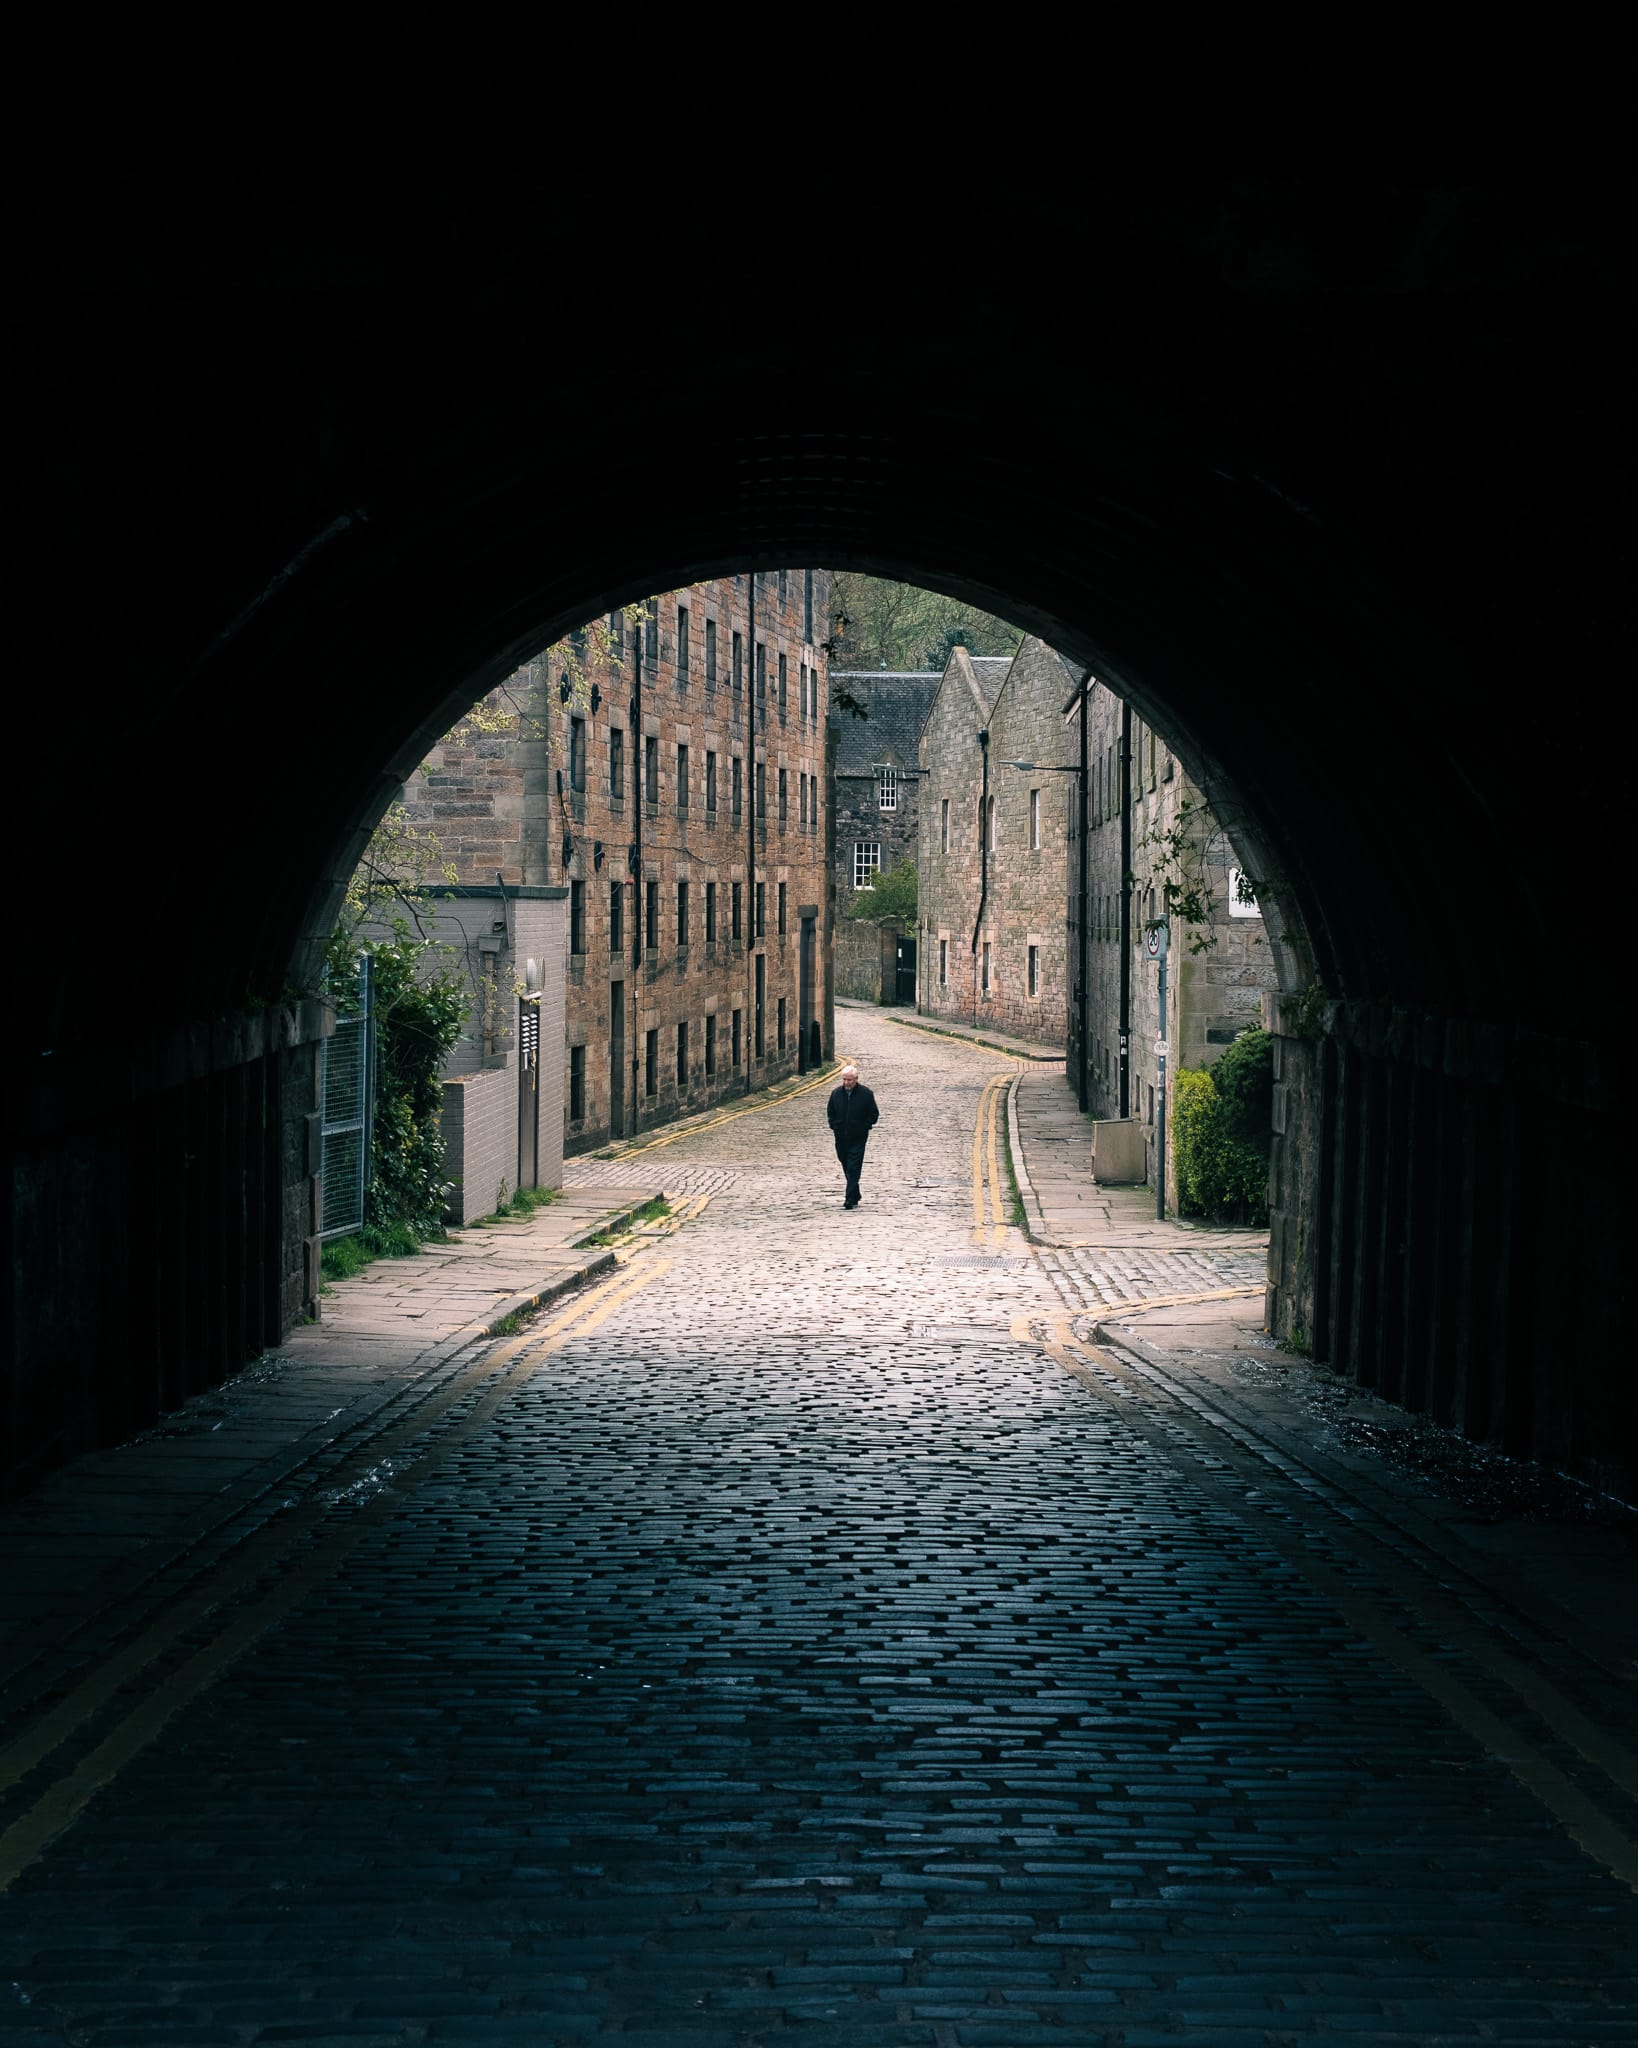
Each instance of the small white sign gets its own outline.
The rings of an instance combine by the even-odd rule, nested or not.
[[[1260,908],[1256,898],[1244,880],[1243,872],[1238,866],[1231,866],[1228,871],[1229,913],[1231,917],[1256,918],[1260,916]]]
[[[1163,1036],[1156,1040],[1155,1050],[1158,1057],[1164,1059],[1167,1048],[1167,1041]]]
[[[1145,957],[1149,962],[1157,964],[1165,958],[1167,947],[1167,927],[1163,922],[1146,927],[1144,934]]]

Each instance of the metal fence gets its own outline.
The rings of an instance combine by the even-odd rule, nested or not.
[[[368,955],[359,957],[357,992],[348,991],[331,1037],[324,1042],[322,1100],[321,1234],[324,1240],[350,1234],[362,1228],[368,1178],[373,1079],[372,997]]]

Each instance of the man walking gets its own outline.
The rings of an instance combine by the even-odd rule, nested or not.
[[[859,1179],[869,1133],[878,1120],[879,1112],[872,1090],[860,1084],[857,1067],[851,1063],[843,1067],[840,1084],[830,1095],[827,1111],[828,1122],[834,1135],[837,1156],[846,1177],[845,1208],[851,1209],[860,1203]]]

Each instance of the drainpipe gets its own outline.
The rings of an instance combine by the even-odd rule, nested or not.
[[[746,754],[745,795],[747,835],[746,895],[746,991],[745,1076],[743,1094],[752,1093],[752,1071],[757,1022],[755,1004],[755,966],[757,937],[756,894],[757,765],[756,760],[757,718],[756,681],[756,611],[757,571],[747,571],[748,601],[748,626],[745,650],[744,693],[748,739]]]
[[[1130,1115],[1131,925],[1130,883],[1132,847],[1130,755],[1131,725],[1130,706],[1123,701],[1121,708],[1120,773],[1121,880],[1120,904],[1119,1113],[1123,1120]]]
[[[1088,839],[1089,813],[1089,734],[1090,696],[1094,683],[1089,674],[1082,686],[1080,709],[1078,801],[1078,974],[1079,982],[1078,1105],[1083,1114],[1090,1109],[1089,976],[1089,930],[1088,907],[1089,862]]]
[[[987,905],[987,878],[989,827],[989,730],[985,728],[976,733],[982,759],[981,799],[979,816],[981,864],[981,894],[970,949],[973,969],[972,984],[972,1024],[977,1028],[978,968],[979,937]]]
[[[644,741],[641,713],[643,623],[639,620],[633,632],[633,687],[630,705],[632,748],[635,863],[632,877],[633,905],[633,976],[626,1020],[631,1049],[631,1072],[629,1122],[631,1136],[638,1132],[639,1109],[638,998],[641,985],[645,894],[642,856],[645,789],[644,774]]]

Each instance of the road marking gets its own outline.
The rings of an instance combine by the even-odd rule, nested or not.
[[[641,1143],[627,1143],[611,1163],[618,1163],[720,1127],[748,1115],[756,1114],[811,1093],[835,1080],[841,1069],[839,1063],[835,1063],[812,1079],[782,1092],[762,1091],[759,1098],[743,1106],[660,1134]]]
[[[1538,1748],[1424,1651],[1388,1616],[1276,1529],[1265,1532],[1271,1548],[1338,1610],[1344,1620],[1415,1683],[1531,1794],[1585,1852],[1633,1890],[1638,1891],[1638,1844]],[[1406,1568],[1389,1569],[1385,1582],[1414,1618],[1516,1694],[1551,1732],[1629,1797],[1638,1797],[1638,1760],[1547,1680],[1481,1633],[1457,1603],[1412,1581]],[[1087,1389],[1101,1397],[1154,1397],[1165,1392],[1164,1376],[1141,1374],[1103,1348],[1075,1334],[1070,1313],[1021,1314],[1013,1320],[1011,1335],[1035,1344]],[[1275,1469],[1345,1519],[1345,1527],[1332,1532],[1344,1540],[1362,1524],[1328,1499],[1324,1488],[1283,1469],[1281,1458],[1268,1456]],[[1265,1452],[1225,1416],[1220,1424],[1229,1438],[1231,1460],[1265,1462]],[[1196,1421],[1213,1422],[1211,1403],[1198,1397],[1185,1404]],[[1210,1473],[1199,1475],[1203,1487],[1223,1483]],[[1381,1559],[1364,1560],[1380,1572]]]
[[[628,1265],[538,1326],[488,1350],[387,1433],[361,1446],[326,1479],[322,1496],[258,1532],[198,1590],[178,1601],[127,1647],[111,1656],[0,1755],[0,1791],[16,1784],[95,1717],[118,1692],[190,1630],[278,1566],[278,1581],[222,1626],[220,1632],[130,1707],[102,1740],[54,1783],[0,1836],[0,1894],[83,1811],[87,1803],[161,1730],[340,1564],[363,1536],[398,1503],[388,1487],[342,1522],[321,1530],[353,1470],[375,1471],[401,1455],[455,1404],[482,1388],[482,1396],[437,1444],[425,1444],[411,1461],[424,1467],[436,1462],[484,1422],[536,1364],[602,1324],[671,1269],[673,1261],[639,1252]],[[312,1554],[294,1563],[281,1562],[310,1532],[316,1539]]]
[[[1009,1240],[1010,1221],[1001,1191],[999,1156],[998,1109],[1002,1095],[1011,1084],[1011,1071],[989,1077],[981,1090],[976,1113],[971,1152],[973,1221],[969,1239],[974,1246],[1004,1246]]]

